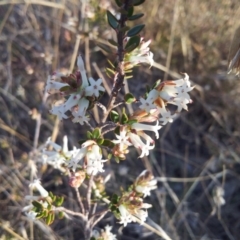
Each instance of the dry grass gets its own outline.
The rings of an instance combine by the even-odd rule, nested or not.
[[[161,131],[156,150],[147,158],[142,161],[136,158],[136,152],[132,153],[128,160],[119,164],[114,163],[105,170],[111,173],[113,181],[107,185],[111,193],[120,186],[124,186],[133,180],[145,167],[153,171],[159,182],[159,187],[149,200],[153,205],[148,223],[157,229],[161,226],[173,240],[239,239],[240,189],[240,106],[240,84],[238,78],[227,74],[227,56],[232,37],[239,21],[240,10],[239,1],[217,0],[207,1],[193,0],[163,1],[153,0],[145,3],[143,10],[146,11],[145,21],[147,26],[145,30],[146,38],[153,38],[152,48],[157,64],[151,69],[141,68],[140,72],[135,71],[134,79],[129,81],[129,89],[139,96],[144,91],[144,83],[150,84],[160,78],[176,78],[180,72],[187,72],[196,86],[192,96],[194,101],[188,112],[183,113],[173,124],[165,126]],[[78,51],[84,54],[88,72],[94,76],[106,65],[106,56],[96,46],[96,42],[103,42],[114,33],[106,30],[106,21],[102,20],[105,10],[97,8],[97,1],[93,1],[93,6],[100,10],[98,15],[87,24],[82,23],[82,11],[77,0],[47,1],[3,1],[0,4],[0,178],[0,239],[81,239],[78,219],[58,221],[48,228],[43,225],[31,225],[21,213],[21,208],[27,204],[23,200],[28,193],[28,185],[33,176],[31,161],[36,161],[38,149],[51,134],[61,143],[63,135],[71,136],[71,146],[80,138],[83,132],[81,126],[74,126],[68,121],[60,123],[48,114],[49,101],[43,90],[47,75],[56,69],[65,68],[64,72],[73,69]],[[43,168],[38,162],[40,169],[38,174],[47,189],[66,196],[66,207],[77,210],[74,193],[67,184],[67,179],[51,168]],[[119,239],[160,239],[144,227],[132,224],[119,231]],[[224,188],[226,205],[218,208],[215,192],[220,187]],[[110,215],[99,227],[109,223],[119,228]],[[99,34],[97,38],[85,34],[90,29]],[[78,27],[70,26],[68,22],[76,17]],[[106,86],[112,81],[104,75]]]

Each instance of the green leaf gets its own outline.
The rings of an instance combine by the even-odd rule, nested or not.
[[[128,41],[125,47],[125,51],[127,52],[131,52],[132,51],[139,46],[140,42],[140,36],[133,36],[135,37],[131,37]]]
[[[49,225],[51,224],[51,218],[52,218],[51,214],[48,214],[47,218],[46,216],[46,224]]]
[[[128,123],[130,125],[134,124],[132,123],[136,123],[139,122],[135,119],[131,119],[133,120],[129,120]]]
[[[140,5],[146,1],[144,0],[133,0],[133,5],[136,6]]]
[[[114,69],[116,67],[108,58],[107,61],[112,68]]]
[[[52,192],[50,190],[49,192],[49,197],[53,199],[54,196]]]
[[[138,13],[140,14],[136,14],[128,18],[128,20],[132,21],[135,20],[136,20],[144,16],[144,14],[142,13]]]
[[[58,207],[62,205],[64,200],[64,197],[62,196],[58,196],[55,202],[56,206],[58,206]]]
[[[110,118],[114,123],[115,121],[115,123],[119,121],[119,115],[116,111],[112,110],[110,113]]]
[[[59,212],[58,214],[58,218],[61,219],[65,218],[64,217],[64,213],[63,212]]]
[[[151,90],[150,86],[148,85],[146,85],[146,91],[148,94]]]
[[[43,209],[43,208],[42,204],[37,201],[33,201],[32,204],[35,208],[36,206],[36,208],[38,211],[42,209]]]
[[[44,212],[39,212],[36,216],[37,219],[43,218],[44,216]]]
[[[98,139],[101,135],[101,132],[99,128],[98,128],[94,129],[94,131],[92,133],[92,135],[94,139]]]
[[[115,145],[112,141],[108,139],[104,139],[103,144],[102,142],[102,146],[109,147],[109,148],[113,148]]]
[[[111,198],[111,203],[114,204],[118,204],[120,198],[117,194],[113,194]]]
[[[98,145],[102,145],[102,144],[104,140],[103,138],[98,138],[96,141]]]
[[[115,71],[109,68],[106,68],[106,73],[111,74],[113,74],[114,76],[115,72]]]
[[[63,86],[63,87],[59,89],[59,91],[64,92],[72,89],[71,88],[70,86]]]
[[[111,160],[110,159],[112,158],[112,154],[110,152],[107,157],[107,159]]]
[[[161,80],[159,80],[155,82],[151,88],[152,89],[156,88],[159,84],[160,84]]]
[[[109,11],[107,9],[107,17],[109,25],[114,29],[118,29],[117,28],[119,24],[118,21],[114,15]]]
[[[122,2],[121,0],[115,0],[115,1],[119,8],[120,6],[121,8]]]
[[[46,210],[47,209],[43,210],[42,214],[43,212],[43,217],[47,217],[48,215],[48,211]]]
[[[114,132],[116,135],[120,135],[120,126],[117,126],[114,131]]]
[[[111,39],[109,39],[108,42],[114,46],[118,46],[118,43],[115,41]]]
[[[115,156],[115,160],[117,164],[118,163],[120,162],[120,158]]]
[[[134,27],[128,31],[127,36],[130,37],[134,36],[140,33],[140,32],[145,26],[145,24],[141,24],[139,25],[138,25]]]
[[[123,109],[121,120],[121,123],[124,124],[128,122],[128,117],[125,111],[125,109]]]
[[[127,93],[124,97],[125,102],[128,104],[130,104],[136,100],[136,99],[131,93]]]
[[[87,131],[87,137],[88,139],[92,139],[92,137],[93,137],[91,132],[89,131]]]
[[[134,7],[132,6],[130,7],[129,8],[127,14],[128,17],[131,17],[132,16],[134,11]]]
[[[46,224],[48,225],[52,224],[55,218],[55,214],[53,213],[49,213],[46,220]]]
[[[103,44],[99,43],[95,44],[104,51],[108,53],[112,53],[112,48],[111,50],[110,46]]]

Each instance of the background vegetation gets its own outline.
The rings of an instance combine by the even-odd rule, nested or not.
[[[148,158],[138,159],[134,149],[127,160],[119,164],[115,163],[107,166],[105,174],[111,174],[112,179],[107,185],[107,191],[111,193],[131,182],[145,168],[150,169],[159,181],[158,188],[148,200],[153,205],[148,223],[157,229],[160,225],[174,240],[181,239],[207,240],[214,239],[240,239],[240,124],[240,83],[238,77],[227,75],[227,57],[232,37],[240,22],[240,5],[238,0],[151,0],[144,3],[142,11],[146,16],[140,20],[146,24],[144,35],[145,39],[152,39],[151,49],[156,62],[152,68],[144,67],[135,69],[133,78],[126,83],[125,88],[129,87],[132,92],[139,96],[144,92],[145,84],[152,84],[159,79],[179,79],[180,72],[187,72],[195,87],[192,96],[193,101],[188,112],[184,112],[174,122],[161,129],[156,149]],[[107,24],[105,16],[106,8],[114,10],[114,1],[106,0],[96,1],[92,0],[86,10],[78,0],[27,1],[19,0],[0,0],[0,7],[0,184],[0,239],[81,239],[78,219],[57,221],[50,227],[30,224],[20,211],[26,204],[23,197],[29,193],[28,184],[32,177],[31,164],[33,160],[39,164],[39,175],[45,188],[59,194],[64,195],[66,199],[65,206],[78,210],[74,193],[67,184],[68,180],[57,171],[39,163],[38,151],[51,134],[58,143],[62,143],[62,138],[66,133],[70,138],[70,146],[75,145],[85,131],[85,127],[74,125],[69,121],[59,122],[48,113],[49,105],[53,99],[49,99],[44,93],[44,87],[48,74],[58,69],[66,72],[75,66],[75,56],[79,51],[84,55],[89,75],[102,77],[110,89],[112,82],[104,72],[107,58],[113,59],[114,55],[101,50],[98,46],[107,45],[107,40],[115,35]],[[113,217],[111,215],[99,225],[99,229],[107,224],[113,225],[119,239],[158,239],[160,238],[137,224],[130,224],[124,229],[120,228]],[[219,189],[223,189],[225,204],[220,207]],[[93,115],[98,116],[96,108]]]

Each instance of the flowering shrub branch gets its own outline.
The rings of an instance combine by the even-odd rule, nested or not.
[[[109,62],[112,68],[107,68],[107,72],[114,82],[107,106],[103,105],[100,100],[106,90],[102,84],[102,79],[95,80],[87,76],[83,60],[80,54],[77,59],[78,71],[66,76],[57,71],[47,78],[46,91],[50,94],[58,93],[65,98],[53,104],[50,113],[57,116],[60,120],[71,119],[73,123],[78,123],[89,127],[85,138],[78,142],[79,147],[74,147],[69,151],[68,146],[68,139],[66,135],[63,139],[63,147],[48,139],[42,152],[42,162],[47,163],[67,175],[69,179],[69,185],[75,190],[80,209],[77,213],[62,207],[64,197],[56,196],[44,189],[38,179],[28,186],[39,190],[40,196],[26,197],[30,203],[23,210],[30,220],[43,219],[47,224],[51,224],[56,216],[61,217],[78,216],[82,222],[85,239],[116,239],[115,235],[110,232],[111,227],[107,226],[100,232],[93,231],[94,227],[110,210],[124,227],[129,223],[138,221],[142,224],[146,221],[148,214],[147,209],[152,206],[144,201],[144,198],[150,195],[151,191],[157,188],[157,182],[151,173],[145,170],[139,176],[127,190],[118,195],[108,196],[105,190],[105,184],[110,178],[102,178],[100,174],[104,172],[104,164],[113,158],[117,161],[126,159],[132,145],[141,151],[139,158],[149,155],[150,151],[155,148],[155,140],[147,132],[153,132],[158,140],[159,132],[163,125],[173,121],[180,112],[188,109],[188,104],[192,102],[189,93],[193,88],[190,83],[188,74],[184,73],[183,78],[175,81],[171,80],[163,82],[157,81],[151,88],[147,88],[144,96],[136,97],[131,93],[126,93],[123,101],[118,100],[118,94],[126,79],[130,77],[133,67],[143,63],[153,65],[153,54],[149,48],[151,41],[146,41],[139,35],[145,24],[137,25],[131,28],[127,26],[127,22],[139,19],[143,14],[133,14],[135,6],[142,4],[145,0],[115,0],[119,8],[120,18],[115,17],[111,12],[107,11],[108,24],[113,28],[116,33],[117,42],[109,41],[115,48],[117,58],[115,64]],[[102,121],[98,125],[90,113],[95,105],[102,109]],[[124,104],[139,104],[138,109],[131,114],[126,113]],[[84,197],[80,196],[79,189],[83,183],[87,181],[87,191]],[[105,208],[98,212],[96,202],[105,202]],[[107,150],[109,157],[103,157],[103,149]],[[169,105],[175,105],[175,111],[169,109]],[[109,132],[113,132],[115,136],[112,140]],[[119,112],[115,111],[116,106],[120,108]]]

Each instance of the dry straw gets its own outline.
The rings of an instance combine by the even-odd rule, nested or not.
[[[235,32],[231,45],[228,58],[229,65],[228,69],[228,73],[232,72],[233,70],[238,76],[240,73],[240,27],[238,27]]]

